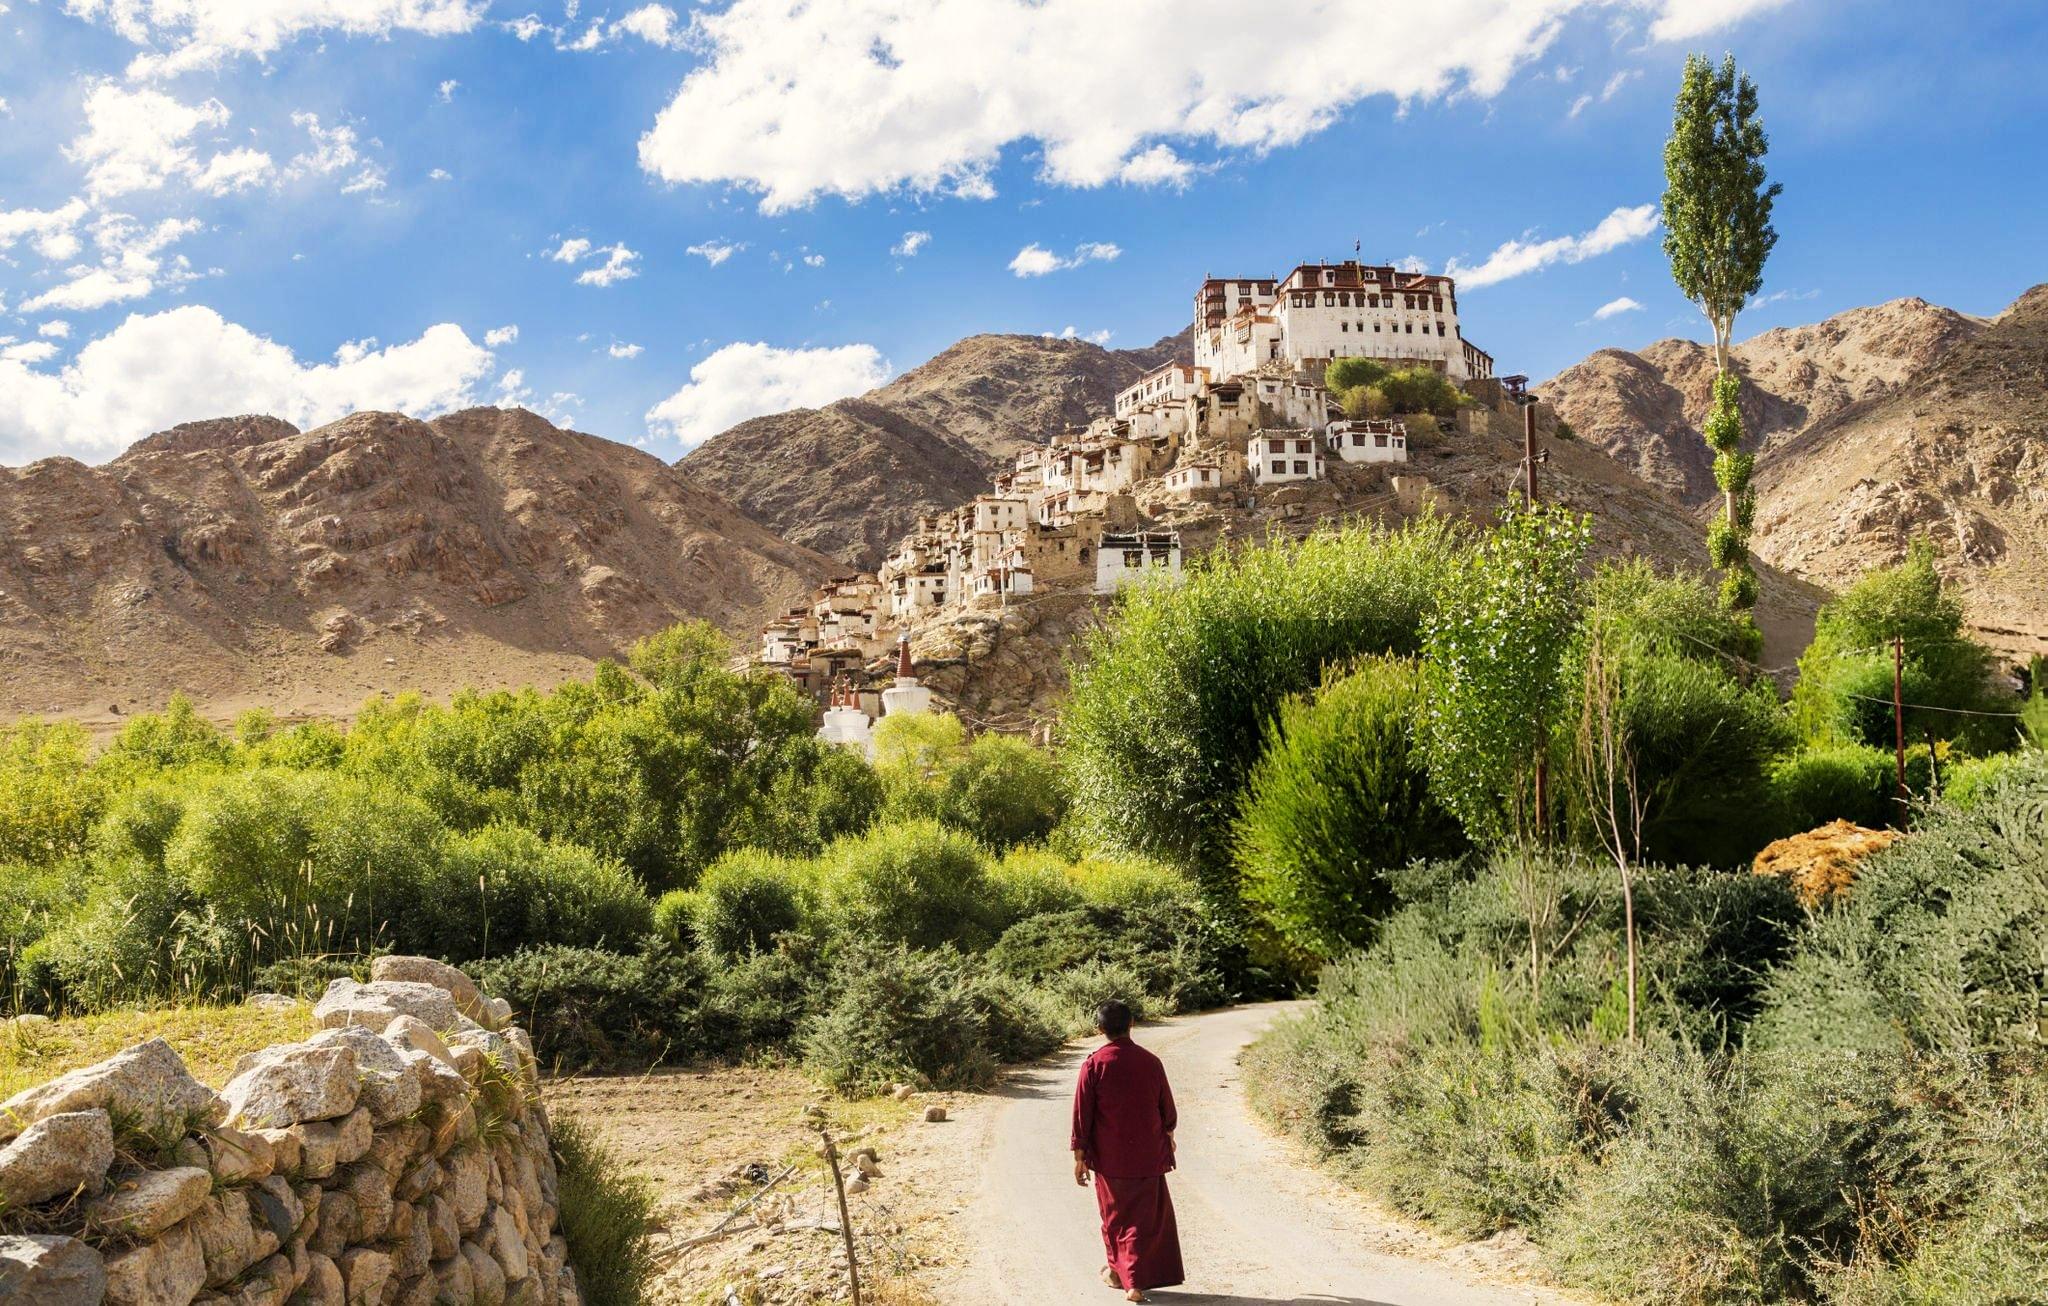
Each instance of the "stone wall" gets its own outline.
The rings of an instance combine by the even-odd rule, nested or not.
[[[501,1001],[484,997],[461,971],[426,958],[384,957],[374,963],[371,983],[335,980],[313,1010],[318,1033],[245,1056],[219,1093],[193,1079],[175,1050],[159,1038],[0,1103],[0,1306],[186,1306],[190,1303],[278,1306],[581,1305],[565,1242],[557,1233],[557,1175],[530,1042]]]

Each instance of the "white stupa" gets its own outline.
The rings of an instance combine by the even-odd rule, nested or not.
[[[871,752],[871,723],[865,711],[858,706],[857,693],[851,689],[835,687],[816,738],[824,742],[859,750],[864,754]]]
[[[897,672],[893,687],[882,691],[883,716],[900,714],[921,714],[929,712],[933,692],[921,686],[913,671],[909,633],[905,631],[899,635]]]

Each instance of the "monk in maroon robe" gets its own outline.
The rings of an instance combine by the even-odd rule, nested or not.
[[[1098,1008],[1097,1025],[1108,1041],[1083,1062],[1074,1099],[1071,1144],[1077,1185],[1087,1186],[1092,1172],[1108,1262],[1102,1277],[1109,1286],[1124,1288],[1126,1301],[1145,1301],[1145,1290],[1184,1282],[1175,1216],[1164,1175],[1175,1167],[1176,1110],[1162,1062],[1130,1040],[1131,1012],[1123,1003],[1111,1001]]]

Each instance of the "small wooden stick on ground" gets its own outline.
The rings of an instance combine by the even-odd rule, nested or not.
[[[844,1180],[839,1164],[837,1148],[831,1136],[829,1122],[819,1118],[816,1123],[821,1138],[823,1155],[832,1173],[840,1217],[841,1228],[847,1257],[852,1306],[860,1306],[861,1294],[854,1237],[848,1209]]]

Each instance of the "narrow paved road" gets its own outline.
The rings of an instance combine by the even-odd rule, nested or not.
[[[1140,1028],[1135,1037],[1165,1060],[1179,1110],[1178,1169],[1170,1178],[1189,1282],[1151,1294],[1163,1303],[1238,1303],[1244,1306],[1517,1306],[1567,1299],[1535,1288],[1478,1282],[1453,1266],[1371,1249],[1420,1244],[1411,1231],[1396,1229],[1304,1162],[1249,1114],[1237,1054],[1293,1003],[1228,1009]],[[1103,1258],[1092,1193],[1074,1185],[1067,1146],[1070,1102],[1077,1066],[1094,1042],[1013,1074],[973,1144],[982,1177],[962,1227],[972,1246],[969,1262],[942,1300],[1028,1306],[1119,1301],[1097,1278]]]

